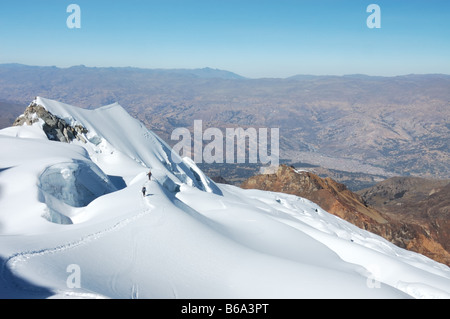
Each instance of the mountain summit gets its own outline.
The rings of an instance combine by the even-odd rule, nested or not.
[[[292,195],[254,190],[243,190],[233,186],[213,183],[189,158],[180,158],[158,137],[116,103],[89,111],[38,96],[15,126],[0,130],[0,237],[0,298],[221,298],[257,299],[291,298],[450,298],[450,268],[421,255],[398,248],[380,237],[358,228],[327,212],[308,200]]]

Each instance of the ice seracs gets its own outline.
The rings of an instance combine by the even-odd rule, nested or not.
[[[43,129],[44,121],[39,119],[0,131],[0,294],[2,298],[269,298],[450,298],[450,269],[423,256],[401,249],[326,212],[310,201],[294,196],[251,190],[213,183],[190,159],[171,160],[173,155],[169,146],[141,123],[133,118],[118,104],[87,110],[39,97],[33,102],[71,127],[83,127],[80,135],[85,141],[75,138],[67,143],[49,140]],[[80,273],[79,287],[74,288],[66,283],[74,264]],[[153,174],[151,182],[146,175],[150,168]],[[148,193],[143,198],[141,190],[144,185]]]

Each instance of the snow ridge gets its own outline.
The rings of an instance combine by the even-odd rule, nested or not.
[[[242,189],[214,183],[189,159],[173,159],[170,147],[141,123],[134,119],[117,103],[94,110],[86,110],[43,98],[33,101],[70,125],[83,127],[81,138],[65,143],[49,141],[44,133],[41,121],[0,130],[0,147],[3,152],[0,158],[0,241],[0,297],[67,298],[229,298],[237,299],[315,298],[450,298],[450,268],[414,253],[403,250],[326,212],[312,202],[290,195]],[[67,283],[67,265],[77,264],[81,272],[81,288],[68,288]],[[153,173],[150,181],[146,175],[150,169]],[[141,190],[144,185],[147,190],[144,198]]]

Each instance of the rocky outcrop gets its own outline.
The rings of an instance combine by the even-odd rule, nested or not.
[[[88,133],[87,129],[80,125],[71,126],[64,120],[50,113],[42,106],[32,102],[26,109],[23,115],[18,117],[13,124],[13,126],[32,125],[40,120],[43,120],[43,129],[49,140],[69,143],[76,139],[86,144],[86,140],[82,135]]]
[[[275,174],[263,175],[259,175],[251,178],[240,185],[243,189],[252,189],[250,188],[272,191],[295,195],[308,199],[318,204],[325,210],[344,219],[353,223],[361,228],[368,229],[375,223],[383,224],[388,221],[376,210],[365,205],[359,195],[352,192],[343,184],[338,183],[330,178],[322,178],[312,173],[304,171],[297,171],[293,167],[282,165]]]
[[[441,218],[421,219],[415,218],[406,219],[400,215],[390,214],[367,204],[367,199],[347,189],[345,185],[336,182],[330,178],[321,178],[313,173],[297,170],[293,167],[282,165],[275,174],[258,175],[247,180],[240,186],[245,189],[259,189],[290,194],[306,198],[316,203],[328,212],[337,216],[363,229],[383,237],[399,247],[420,253],[439,262],[450,265],[450,254],[448,237],[449,231],[450,224],[447,218]],[[433,226],[433,223],[437,223],[439,227]],[[436,198],[440,193],[433,194]]]

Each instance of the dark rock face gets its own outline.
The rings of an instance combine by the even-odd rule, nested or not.
[[[39,121],[40,118],[44,122],[43,129],[49,140],[57,141],[67,143],[69,143],[76,139],[86,144],[86,140],[82,135],[88,133],[87,129],[79,125],[72,127],[64,120],[48,112],[44,107],[33,102],[28,106],[23,115],[19,116],[14,122],[13,126],[31,125]]]

